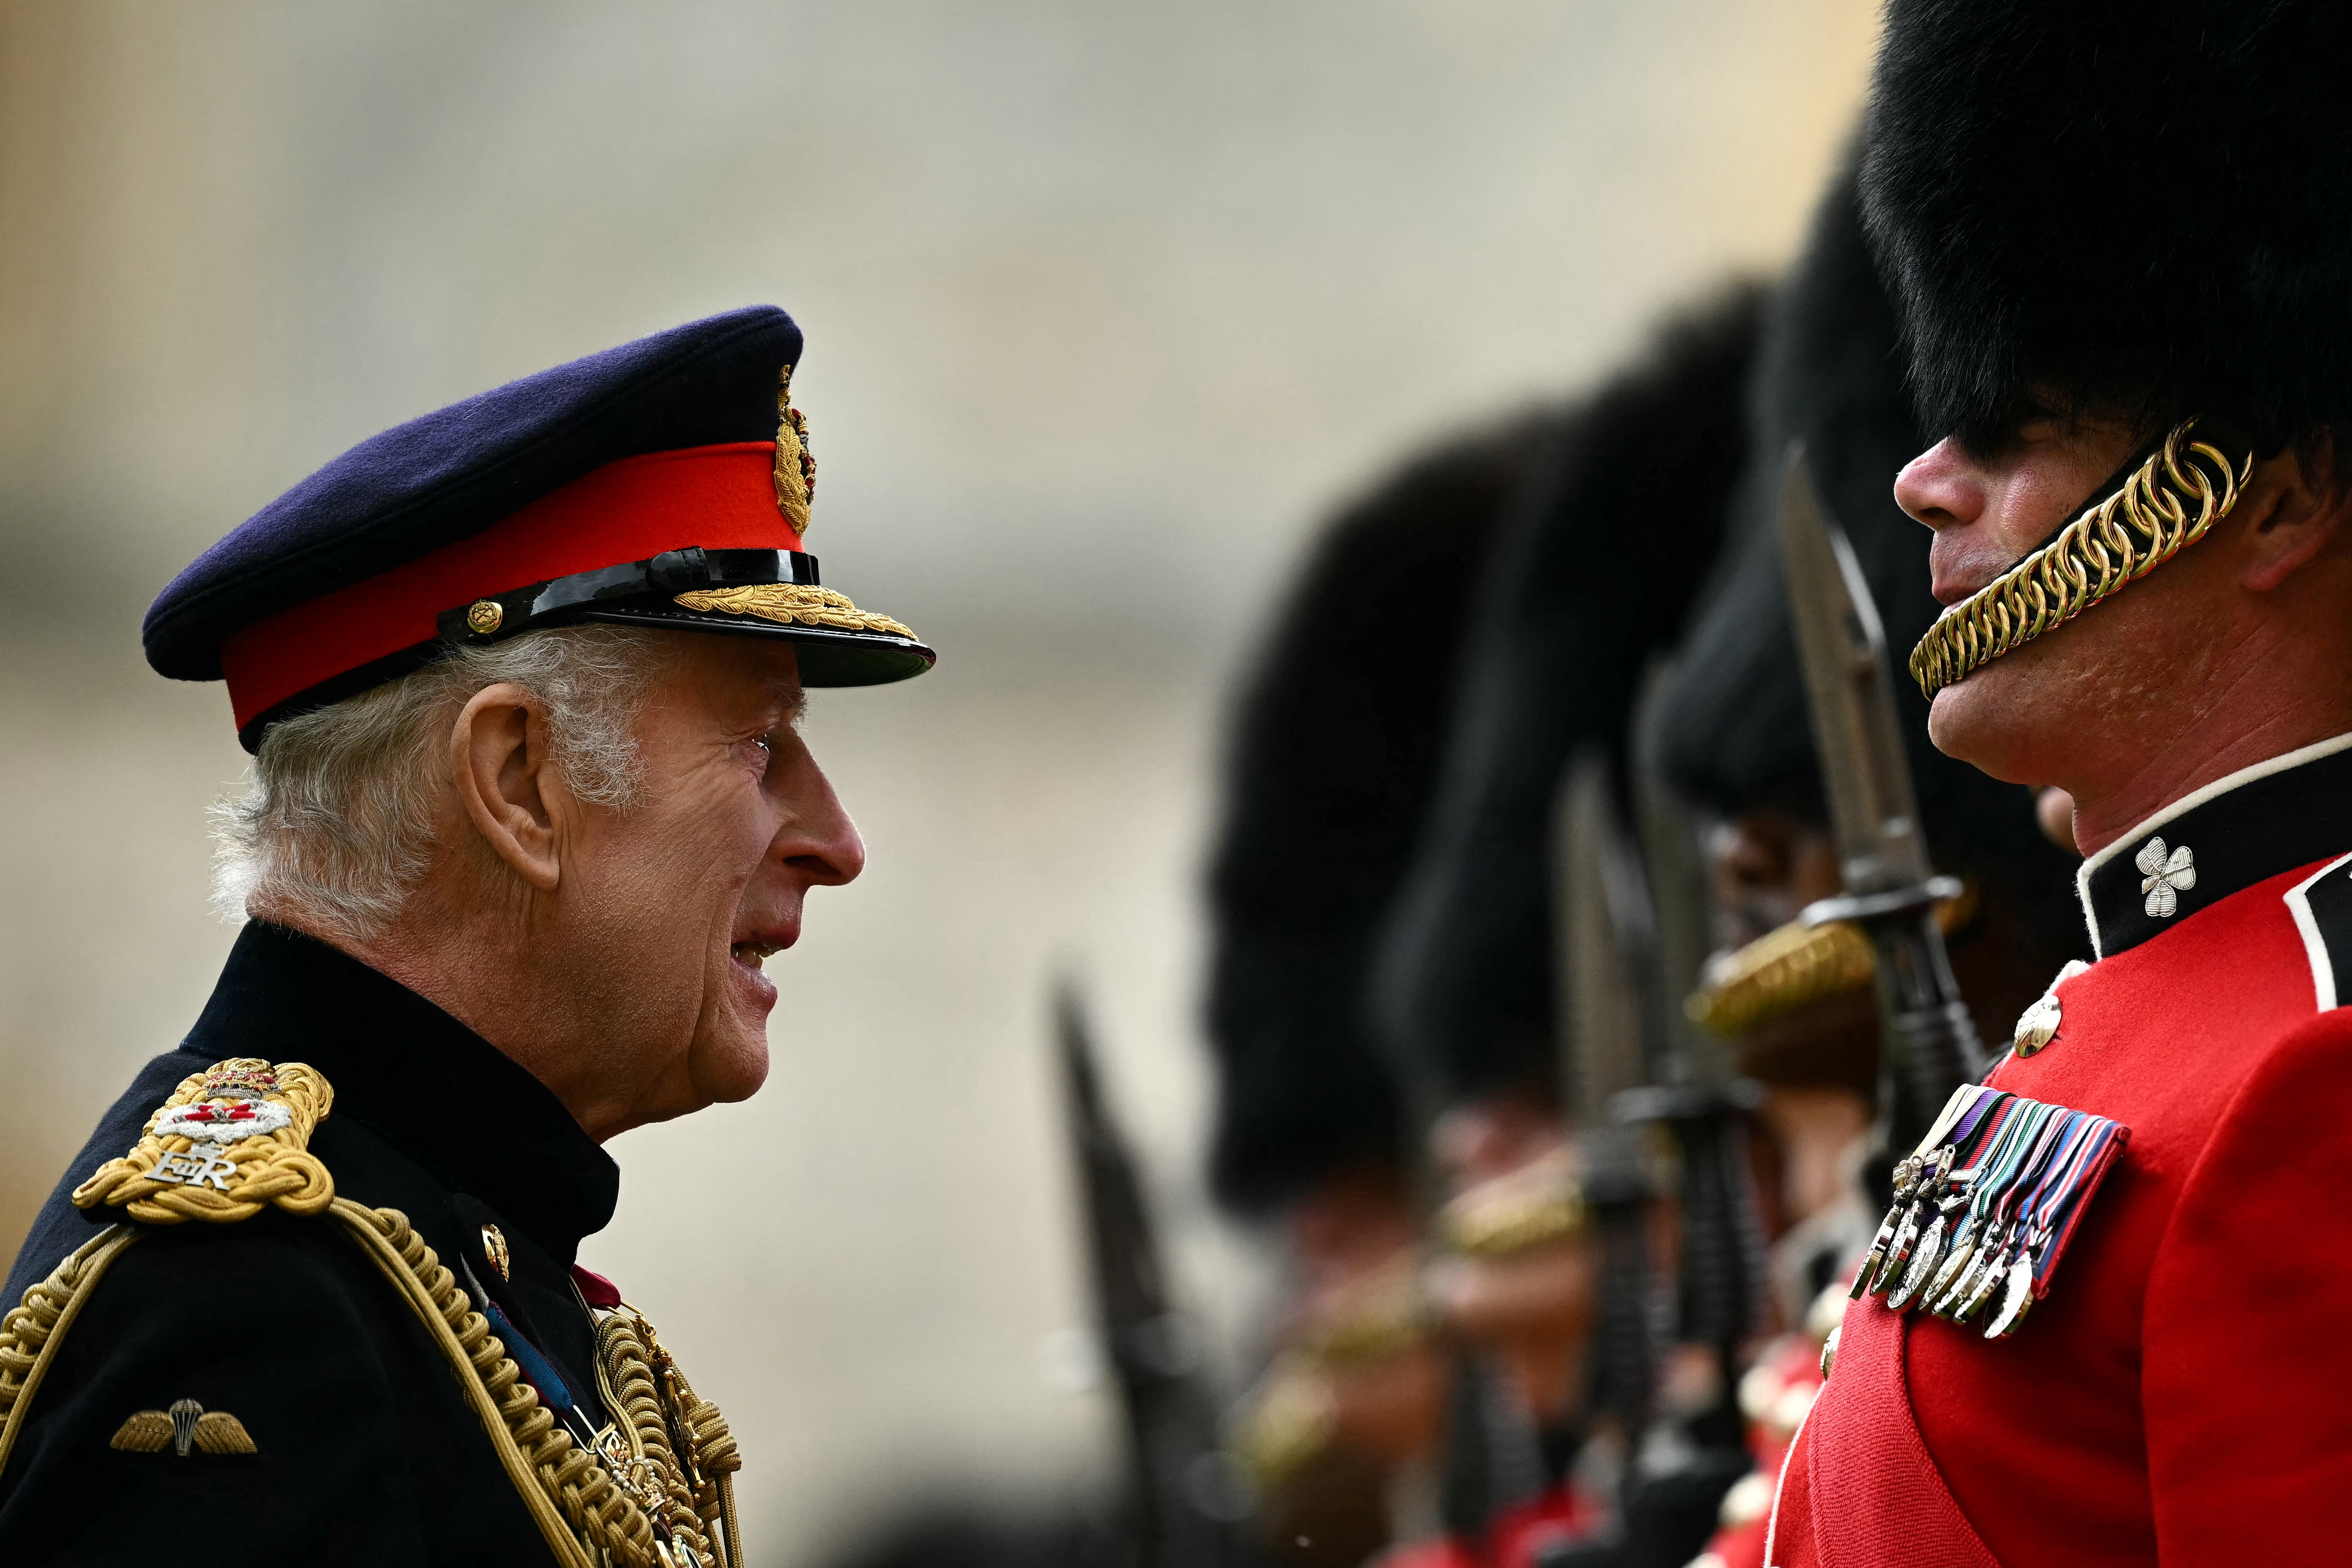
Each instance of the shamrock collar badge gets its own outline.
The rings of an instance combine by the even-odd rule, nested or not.
[[[2137,853],[2134,863],[2143,874],[2144,911],[2150,918],[2164,919],[2175,915],[2179,907],[2179,892],[2193,889],[2197,880],[2192,850],[2185,844],[2168,851],[2162,837],[2155,837]]]

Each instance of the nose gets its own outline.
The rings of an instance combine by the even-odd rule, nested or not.
[[[1912,518],[1938,531],[1949,527],[1965,527],[1977,521],[1987,510],[1988,494],[1981,474],[1955,437],[1948,437],[1905,466],[1896,478],[1894,492],[1897,503]]]
[[[866,849],[860,835],[826,775],[803,748],[800,752],[786,794],[787,812],[770,852],[811,885],[839,886],[854,880],[866,868]]]

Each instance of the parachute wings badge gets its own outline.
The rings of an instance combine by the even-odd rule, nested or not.
[[[195,1220],[224,1224],[247,1218],[271,1205],[301,1215],[326,1210],[335,1193],[325,1166],[307,1150],[308,1138],[331,1108],[332,1089],[324,1077],[302,1063],[274,1064],[256,1058],[231,1058],[187,1078],[149,1121],[140,1142],[127,1155],[106,1163],[73,1193],[72,1200],[79,1208],[120,1207],[130,1218],[156,1226]]]
[[[238,1417],[223,1411],[208,1411],[197,1401],[184,1398],[173,1403],[167,1411],[142,1410],[128,1417],[110,1440],[110,1447],[122,1452],[160,1452],[168,1447],[183,1459],[195,1450],[209,1455],[252,1454],[258,1450]]]

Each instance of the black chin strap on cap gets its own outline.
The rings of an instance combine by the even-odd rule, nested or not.
[[[801,552],[767,549],[710,549],[690,547],[636,561],[534,584],[442,611],[436,620],[440,637],[461,646],[488,646],[534,628],[564,613],[627,600],[719,588],[777,584],[820,585],[817,558]]]

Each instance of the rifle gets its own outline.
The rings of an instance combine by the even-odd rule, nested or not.
[[[1746,1116],[1761,1099],[1756,1084],[1738,1078],[1723,1044],[1699,1026],[1681,1003],[1696,985],[1710,946],[1711,897],[1696,826],[1665,785],[1650,750],[1646,725],[1637,722],[1636,764],[1633,775],[1637,821],[1649,881],[1654,933],[1649,988],[1656,1071],[1654,1087],[1619,1096],[1612,1110],[1622,1121],[1664,1121],[1676,1137],[1682,1173],[1679,1194],[1681,1252],[1675,1318],[1679,1341],[1708,1346],[1728,1378],[1743,1342],[1759,1327],[1765,1286],[1765,1245],[1748,1154]],[[1701,1440],[1741,1445],[1742,1425],[1727,1389],[1719,1408],[1699,1420]]]
[[[1655,1378],[1654,1292],[1645,1215],[1655,1186],[1644,1130],[1613,1115],[1615,1099],[1649,1082],[1638,954],[1647,946],[1650,921],[1639,862],[1619,820],[1609,762],[1588,752],[1572,760],[1555,799],[1553,856],[1561,950],[1560,1076],[1563,1108],[1571,1109],[1580,1147],[1584,1199],[1600,1229],[1602,1273],[1587,1402],[1592,1413],[1612,1419],[1630,1439],[1646,1425]]]
[[[1118,1394],[1126,1437],[1133,1568],[1214,1568],[1235,1561],[1234,1485],[1228,1481],[1211,1402],[1199,1382],[1200,1340],[1192,1323],[1173,1307],[1136,1160],[1104,1094],[1092,1038],[1076,985],[1065,981],[1055,995],[1056,1031],[1068,1131],[1075,1160],[1097,1329]]]

